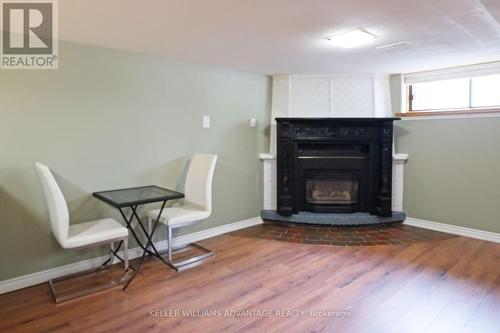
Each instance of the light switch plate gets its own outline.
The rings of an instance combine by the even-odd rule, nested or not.
[[[203,128],[210,128],[210,116],[206,115],[204,116],[203,117]]]

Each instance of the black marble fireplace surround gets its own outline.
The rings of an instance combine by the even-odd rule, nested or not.
[[[277,124],[277,212],[269,211],[262,211],[262,218],[293,222],[332,224],[360,224],[393,222],[405,220],[404,212],[392,212],[392,171],[393,121],[400,118],[276,118]]]

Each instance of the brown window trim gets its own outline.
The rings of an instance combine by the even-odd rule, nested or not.
[[[454,109],[440,110],[418,111],[411,111],[396,113],[396,117],[405,117],[434,116],[457,115],[464,115],[485,114],[489,114],[500,113],[500,107],[496,107],[494,108],[484,108],[462,109]]]

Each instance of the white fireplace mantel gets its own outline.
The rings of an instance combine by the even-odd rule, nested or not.
[[[271,153],[262,153],[257,156],[263,163],[263,187],[264,191],[263,196],[263,210],[277,210],[276,197],[277,176],[276,171],[276,156]],[[404,166],[409,158],[408,154],[393,154],[393,166],[392,189],[392,211],[403,211],[403,200],[404,178]]]

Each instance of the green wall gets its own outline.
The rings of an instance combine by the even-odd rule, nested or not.
[[[495,117],[481,118],[402,120],[396,123],[395,134],[397,152],[410,154],[405,170],[404,207],[409,217],[500,233],[500,117]],[[393,110],[399,113],[400,92],[399,77],[394,75],[391,79],[391,91],[393,98]]]
[[[262,201],[261,166],[256,154],[267,151],[269,145],[267,133],[270,116],[271,81],[269,77],[245,73],[212,66],[184,63],[136,54],[76,44],[60,42],[60,68],[56,70],[0,70],[0,220],[2,227],[0,234],[0,280],[59,266],[106,253],[105,247],[90,251],[61,249],[51,233],[42,190],[33,166],[34,161],[44,162],[51,168],[68,202],[72,222],[109,216],[121,220],[117,211],[92,197],[91,193],[95,191],[142,185],[154,184],[182,190],[184,167],[188,156],[197,152],[208,152],[220,155],[214,181],[214,209],[212,217],[190,232],[259,216]],[[202,115],[211,115],[211,129],[202,129]],[[257,119],[258,128],[249,128],[247,120],[252,117]]]

